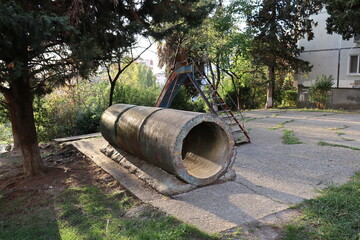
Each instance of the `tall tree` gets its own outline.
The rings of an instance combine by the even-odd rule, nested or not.
[[[241,62],[244,61],[250,64],[248,51],[252,43],[252,37],[251,32],[243,28],[247,14],[251,11],[252,7],[249,0],[235,0],[226,4],[221,1],[215,1],[215,8],[211,15],[205,20],[201,26],[193,29],[188,33],[182,32],[176,32],[167,38],[165,43],[162,43],[159,48],[159,57],[162,64],[166,65],[168,71],[178,66],[180,62],[190,58],[194,59],[197,65],[207,64],[209,77],[212,81],[213,85],[218,88],[221,82],[229,75],[236,95],[238,105],[240,105],[240,96],[241,92],[240,81],[249,73],[256,74],[260,68],[255,67],[250,70],[248,65]]]
[[[303,50],[303,48],[299,48],[297,44],[298,40],[306,37],[310,41],[313,37],[312,27],[316,24],[310,17],[310,16],[319,12],[323,8],[320,0],[263,0],[258,2],[253,12],[248,17],[248,24],[255,35],[253,45],[251,52],[256,64],[267,66],[268,70],[268,82],[267,99],[265,107],[270,109],[274,104],[274,99],[276,71],[284,69],[291,71],[308,71],[311,69],[309,62],[299,59],[299,55]]]
[[[111,51],[100,61],[102,66],[104,67],[107,73],[109,84],[110,82],[109,105],[110,107],[113,103],[114,90],[117,82],[122,73],[132,64],[138,59],[139,59],[144,52],[150,48],[153,43],[149,43],[149,46],[144,49],[141,53],[134,57],[133,50],[134,46],[126,46],[122,48],[115,49]],[[115,65],[115,71],[111,71],[111,67],[114,67]]]
[[[43,173],[45,168],[41,159],[36,132],[33,111],[33,102],[34,94],[50,91],[53,87],[78,74],[87,75],[91,69],[96,69],[100,60],[110,51],[115,48],[127,46],[133,42],[137,34],[152,35],[158,38],[162,37],[173,29],[184,28],[201,23],[201,19],[205,17],[209,10],[208,6],[192,0],[176,1],[136,1],[128,0],[118,1],[46,0],[24,1],[2,0],[0,6],[0,92],[4,95],[13,128],[13,135],[19,139],[24,165],[24,172],[26,176],[37,175]],[[165,29],[164,24],[172,26]]]
[[[330,34],[334,32],[342,35],[344,39],[349,39],[355,35],[360,34],[360,1],[356,0],[355,1],[343,0],[322,0],[326,7],[327,12],[331,16],[327,20],[327,30]]]

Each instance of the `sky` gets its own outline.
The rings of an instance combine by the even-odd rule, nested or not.
[[[164,72],[164,69],[160,69],[158,66],[158,62],[159,60],[157,53],[157,44],[156,42],[152,44],[152,45],[147,51],[142,54],[141,58],[147,60],[153,60],[154,64],[154,68],[153,70],[155,74],[160,72]],[[139,37],[139,45],[142,46],[136,49],[135,50],[135,55],[140,54],[144,49],[144,48],[148,47],[150,43],[149,42],[146,38],[141,37],[140,39]]]

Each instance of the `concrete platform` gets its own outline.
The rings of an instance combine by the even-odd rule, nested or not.
[[[278,224],[292,218],[294,213],[289,207],[302,201],[317,196],[317,189],[321,189],[331,184],[343,184],[356,172],[360,170],[360,162],[359,151],[339,147],[327,146],[320,146],[316,143],[322,141],[351,146],[360,147],[360,114],[286,111],[270,110],[272,111],[253,111],[245,113],[245,118],[250,119],[245,125],[252,138],[252,143],[237,147],[236,159],[233,166],[237,176],[234,182],[222,182],[170,197],[166,197],[153,189],[99,151],[107,144],[102,138],[87,139],[69,142],[117,179],[125,187],[140,199],[170,214],[183,221],[194,225],[204,231],[211,233],[224,231],[251,223]],[[295,145],[287,145],[282,143],[283,129],[293,130],[295,135],[304,143]],[[289,120],[295,120],[285,124],[277,130],[269,129]]]

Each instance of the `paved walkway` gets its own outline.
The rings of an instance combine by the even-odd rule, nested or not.
[[[127,188],[142,200],[155,206],[166,212],[207,232],[213,233],[222,231],[249,223],[258,222],[269,224],[278,223],[291,216],[292,212],[289,207],[305,199],[314,198],[317,194],[317,190],[325,187],[329,184],[341,184],[345,182],[356,172],[360,170],[360,151],[332,146],[319,146],[317,142],[321,141],[360,148],[360,114],[345,114],[341,113],[259,110],[245,113],[245,126],[249,131],[252,140],[251,144],[242,145],[236,148],[236,160],[233,167],[237,175],[236,181],[222,183],[204,187],[169,198],[159,194],[113,161],[103,155],[98,150],[107,143],[101,138],[80,140],[72,142],[78,149],[90,157],[116,178]],[[304,143],[293,145],[282,144],[283,129],[293,130],[295,135]],[[269,129],[283,124],[281,128],[271,130]]]

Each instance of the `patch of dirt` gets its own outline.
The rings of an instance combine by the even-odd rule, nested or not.
[[[54,143],[41,146],[41,154],[44,162],[47,167],[45,175],[27,178],[23,177],[23,170],[20,153],[14,152],[4,153],[0,155],[0,194],[8,199],[15,201],[25,196],[32,200],[28,202],[29,206],[22,206],[22,208],[46,204],[50,198],[56,196],[66,189],[72,187],[79,187],[96,185],[106,193],[111,193],[117,191],[126,191],[114,178],[77,150],[71,146],[62,147]],[[138,204],[139,200],[132,198],[133,204]],[[131,196],[129,192],[127,195]]]

